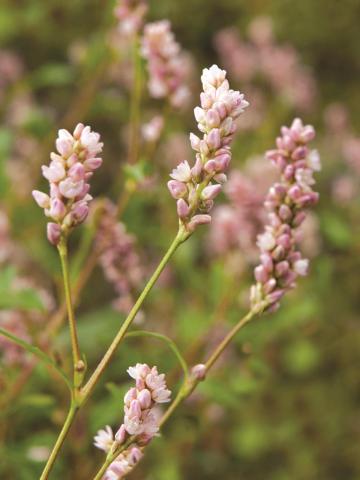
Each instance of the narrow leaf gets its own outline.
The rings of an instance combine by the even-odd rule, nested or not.
[[[54,368],[63,379],[71,392],[72,392],[72,385],[69,379],[63,370],[46,354],[40,349],[17,337],[11,333],[4,329],[0,327],[0,335],[3,335],[11,341],[20,346],[37,357],[40,360],[46,364]]]

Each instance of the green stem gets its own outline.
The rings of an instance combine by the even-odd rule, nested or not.
[[[65,298],[68,316],[72,349],[74,372],[74,386],[79,388],[84,372],[85,365],[81,358],[81,356],[78,339],[76,324],[73,308],[70,285],[70,280],[68,264],[67,246],[66,239],[62,238],[58,246],[59,255],[60,255],[63,277]]]
[[[205,364],[206,368],[206,372],[209,370],[219,357],[240,330],[255,316],[255,311],[254,313],[251,309],[230,331],[216,348],[209,358]]]
[[[43,471],[41,475],[40,480],[47,480],[56,460],[57,457],[66,437],[69,431],[77,411],[77,406],[72,402],[67,416],[60,433],[50,455]]]
[[[236,335],[257,313],[253,311],[249,311],[230,331],[215,349],[205,364],[207,373],[223,352]],[[166,422],[177,408],[194,390],[201,380],[197,379],[193,376],[191,376],[186,380],[185,380],[176,397],[163,416],[160,422],[160,428]]]
[[[101,480],[107,469],[116,458],[123,452],[128,449],[131,444],[136,440],[136,435],[129,437],[127,441],[122,445],[119,448],[119,444],[114,443],[105,460],[105,461],[95,476],[93,480]]]
[[[130,133],[128,157],[128,164],[136,164],[138,157],[139,141],[140,108],[142,85],[142,71],[141,58],[139,48],[139,40],[138,35],[135,35],[133,41],[133,70],[134,74],[133,87],[131,96],[130,115]]]
[[[101,480],[103,477],[106,471],[111,464],[114,460],[115,458],[111,455],[112,456],[108,456],[103,464],[95,476],[93,480]]]
[[[83,388],[81,392],[81,403],[86,401],[96,385],[104,371],[107,367],[119,345],[142,305],[144,301],[159,277],[168,262],[179,246],[186,238],[186,233],[181,227],[179,231],[171,245],[148,282],[132,309],[119,330],[113,341],[88,381]]]
[[[184,400],[188,397],[195,387],[195,384],[193,379],[189,380],[185,380],[178,392],[177,395],[169,407],[163,415],[160,421],[159,425],[160,429],[167,421],[173,413],[182,402]]]

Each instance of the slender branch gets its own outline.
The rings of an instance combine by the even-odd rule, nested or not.
[[[86,401],[110,362],[114,354],[141,307],[144,301],[159,277],[166,265],[181,243],[185,240],[184,232],[180,227],[179,231],[174,240],[153,274],[133,307],[118,332],[113,341],[101,360],[90,378],[83,388],[81,394],[81,400],[82,402]]]
[[[188,380],[189,381],[184,381],[177,394],[177,395],[167,410],[166,410],[161,419],[159,425],[160,428],[164,425],[173,413],[182,402],[184,400],[188,397],[195,387],[190,389],[192,390],[191,391],[187,390],[190,388],[190,381]]]
[[[206,372],[207,373],[239,331],[248,323],[253,319],[256,314],[254,311],[249,311],[230,331],[215,349],[205,364]],[[177,395],[172,403],[164,414],[160,422],[160,428],[166,422],[177,408],[194,390],[201,380],[198,379],[193,376],[184,382]]]
[[[76,405],[72,402],[70,407],[66,418],[62,428],[55,444],[50,455],[43,471],[41,475],[40,480],[47,480],[56,460],[57,457],[66,437],[71,427],[72,423],[77,411]]]
[[[256,315],[251,309],[246,315],[234,326],[217,347],[211,355],[205,364],[206,368],[206,371],[208,371],[216,361],[229,344],[240,330]]]

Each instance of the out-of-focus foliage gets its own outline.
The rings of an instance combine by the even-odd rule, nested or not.
[[[351,141],[360,137],[360,54],[360,1],[301,0],[223,0],[150,1],[149,20],[170,19],[179,42],[194,56],[193,106],[198,104],[200,69],[223,60],[214,42],[217,32],[231,26],[244,42],[250,42],[248,27],[260,15],[272,19],[276,44],[292,46],[317,86],[309,109],[291,103],[259,73],[245,82],[228,73],[232,86],[241,89],[254,105],[262,94],[261,118],[255,127],[243,125],[235,143],[232,168],[241,169],[272,146],[281,126],[299,115],[318,130],[316,145],[322,157],[323,170],[317,176],[321,197],[317,212],[316,249],[312,249],[311,272],[285,300],[278,312],[251,323],[238,337],[206,381],[164,427],[162,436],[154,441],[131,478],[162,480],[199,479],[298,480],[354,480],[360,477],[359,329],[360,295],[360,145],[349,152]],[[173,202],[166,189],[167,174],[185,150],[183,136],[195,128],[191,109],[168,112],[161,144],[151,156],[143,149],[138,167],[125,167],[129,112],[129,52],[112,45],[108,34],[114,27],[112,0],[1,0],[0,7],[0,303],[2,326],[11,325],[35,344],[44,345],[43,332],[63,298],[57,251],[46,241],[43,213],[32,200],[30,190],[41,187],[40,165],[47,162],[58,128],[72,128],[80,120],[100,133],[105,144],[104,164],[93,183],[93,196],[107,196],[116,201],[127,182],[150,176],[126,206],[122,219],[136,239],[148,275],[171,240],[178,226]],[[142,327],[167,334],[174,338],[191,364],[201,361],[215,343],[245,311],[253,268],[235,251],[228,255],[214,255],[207,226],[183,245],[149,297],[138,320]],[[67,390],[55,374],[26,354],[20,361],[16,352],[13,362],[3,361],[0,367],[0,477],[11,480],[37,479],[67,410]],[[91,444],[96,430],[107,424],[118,426],[122,419],[122,397],[127,387],[126,367],[136,362],[154,363],[167,372],[174,390],[181,375],[170,351],[155,339],[127,338],[92,398],[76,421],[51,478],[81,480],[89,479],[103,459]],[[116,294],[96,266],[79,299],[77,313],[81,346],[92,369],[125,317],[111,306]],[[69,370],[69,341],[66,326],[45,344],[53,358]],[[71,261],[76,281],[92,219],[71,238]],[[143,83],[142,123],[164,108],[162,103],[149,98]],[[343,130],[333,128],[347,114]]]

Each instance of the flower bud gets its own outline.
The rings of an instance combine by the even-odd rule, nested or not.
[[[222,186],[217,184],[218,185],[209,185],[206,187],[204,189],[201,194],[201,198],[204,200],[213,200],[220,192],[222,188]]]
[[[47,225],[47,237],[50,242],[54,245],[56,245],[59,243],[61,235],[61,228],[58,224],[51,222],[50,221]]]
[[[32,193],[32,195],[37,204],[42,208],[50,208],[50,197],[46,194],[42,192],[37,190],[33,190]]]
[[[177,202],[177,211],[179,218],[183,219],[187,217],[189,213],[190,210],[188,205],[185,201],[185,200],[181,198]]]
[[[185,184],[182,182],[175,180],[170,180],[167,184],[169,190],[174,199],[179,199],[185,196],[187,192],[187,188]]]
[[[206,365],[202,364],[196,364],[191,370],[191,372],[192,376],[196,378],[196,380],[201,381],[205,379],[206,373]]]

